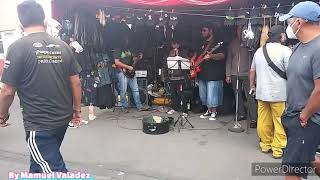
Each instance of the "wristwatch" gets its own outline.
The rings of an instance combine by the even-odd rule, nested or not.
[[[74,108],[73,113],[81,113],[81,110],[75,110]]]

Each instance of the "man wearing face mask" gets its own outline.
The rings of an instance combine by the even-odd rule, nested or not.
[[[319,174],[320,163],[315,163],[316,156],[315,158],[317,148],[320,143],[320,50],[320,6],[316,3],[309,1],[298,3],[288,14],[280,17],[280,21],[287,21],[288,23],[287,34],[289,38],[298,39],[300,42],[295,48],[289,62],[287,73],[287,105],[286,110],[282,118],[282,122],[286,131],[287,137],[287,146],[284,151],[283,162],[284,165],[301,169],[305,168],[316,167],[316,172]],[[290,172],[286,174],[286,180],[296,180],[303,178],[307,178],[308,173],[304,171],[299,171],[299,173],[295,172]]]
[[[286,147],[286,137],[284,129],[281,122],[281,116],[285,110],[286,92],[286,79],[280,75],[277,71],[285,72],[287,68],[289,59],[291,55],[291,49],[283,45],[286,39],[285,30],[284,26],[276,25],[271,28],[268,34],[268,43],[263,47],[257,50],[254,56],[250,73],[250,86],[252,90],[256,92],[256,98],[258,101],[258,119],[257,130],[260,141],[260,147],[262,152],[267,153],[273,151],[273,158],[281,158],[283,153],[282,149]],[[274,64],[273,68],[270,64]],[[268,56],[270,61],[268,63]]]

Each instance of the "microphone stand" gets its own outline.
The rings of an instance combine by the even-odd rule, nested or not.
[[[239,77],[240,67],[241,55],[240,57],[241,50],[239,49],[238,61],[237,70],[236,88],[236,119],[234,125],[228,128],[229,131],[232,132],[237,133],[241,133],[245,131],[242,127],[240,123],[238,122],[238,118],[239,102]]]

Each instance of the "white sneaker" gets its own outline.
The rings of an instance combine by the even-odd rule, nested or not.
[[[210,118],[208,119],[211,121],[216,121],[217,119],[217,112],[213,113],[212,113]]]
[[[70,129],[75,128],[79,128],[75,126],[74,125],[70,120],[68,127],[68,128],[72,128]]]
[[[171,110],[167,112],[167,114],[172,115],[176,112],[175,110],[171,109]]]
[[[206,113],[200,116],[201,119],[205,119],[210,117],[211,115],[211,114],[208,110]]]
[[[188,114],[186,113],[181,114],[183,115],[183,117],[187,118],[188,116]]]
[[[88,117],[89,120],[92,121],[96,119],[96,116],[90,114]]]
[[[90,121],[83,120],[82,119],[81,124],[87,125],[89,122]]]

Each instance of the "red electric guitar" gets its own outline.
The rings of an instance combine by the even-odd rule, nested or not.
[[[219,43],[209,51],[205,50],[204,53],[203,53],[196,58],[197,59],[192,61],[192,65],[193,69],[191,71],[191,78],[196,78],[198,73],[201,71],[201,64],[205,61],[204,57],[209,54],[213,54],[212,53],[223,45],[223,42],[221,42]],[[206,49],[208,49],[207,47]]]

